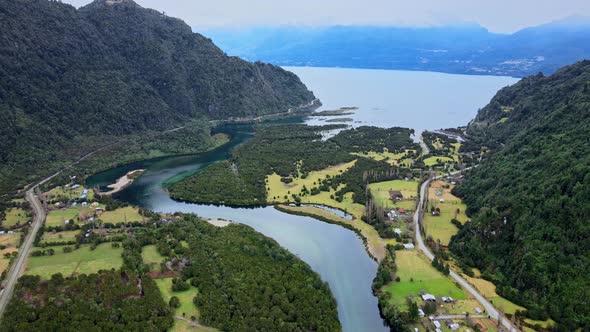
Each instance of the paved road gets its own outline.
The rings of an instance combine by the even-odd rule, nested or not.
[[[431,178],[421,185],[418,205],[413,218],[415,223],[417,247],[432,261],[434,256],[428,247],[424,243],[420,229],[420,216],[423,209],[428,187],[431,181]],[[464,279],[452,270],[450,272],[450,277],[458,283],[474,297],[477,301],[481,303],[486,313],[494,320],[498,320],[499,316],[498,310],[482,295]],[[515,327],[513,326],[507,318],[503,317],[502,324],[508,331],[520,331]],[[437,179],[443,177],[441,176],[434,178]],[[460,173],[456,172],[453,175]]]
[[[29,253],[37,233],[40,227],[43,223],[45,219],[45,211],[39,199],[34,192],[38,185],[37,185],[26,192],[26,198],[32,207],[34,216],[32,226],[27,235],[23,243],[19,248],[18,255],[8,274],[6,281],[6,285],[0,296],[0,317],[2,316],[12,296],[17,281],[24,270]]]

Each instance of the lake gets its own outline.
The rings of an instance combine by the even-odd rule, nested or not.
[[[376,300],[371,291],[371,283],[376,273],[377,265],[367,254],[362,240],[353,232],[340,226],[325,223],[309,217],[291,215],[280,212],[271,207],[255,208],[238,208],[177,202],[171,199],[163,188],[164,184],[176,181],[195,172],[217,161],[227,159],[232,149],[252,136],[252,127],[248,125],[228,125],[215,129],[232,135],[231,142],[217,150],[198,155],[163,158],[143,161],[102,172],[88,179],[89,186],[105,186],[131,170],[141,168],[147,171],[127,189],[115,195],[117,199],[160,212],[190,212],[205,217],[219,217],[243,223],[274,239],[284,247],[310,265],[329,285],[337,301],[339,318],[345,331],[361,332],[388,331],[380,318]],[[291,68],[324,103],[323,109],[334,109],[344,106],[355,106],[360,108],[354,114],[345,116],[354,118],[353,125],[371,125],[383,127],[398,126],[408,126],[419,131],[464,125],[474,116],[478,108],[484,106],[498,89],[517,80],[510,78],[487,76],[471,76],[416,72],[323,68]],[[325,117],[291,118],[289,122],[316,124],[325,124]]]
[[[344,115],[343,118],[352,118],[353,122],[346,123],[354,126],[367,125],[382,127],[405,127],[415,129],[417,134],[425,130],[443,129],[465,125],[477,114],[478,109],[486,105],[498,90],[506,86],[516,83],[518,79],[510,77],[462,75],[428,72],[335,68],[300,67],[283,67],[298,75],[307,86],[324,104],[319,110],[333,110],[342,107],[359,107],[352,115]],[[327,124],[325,121],[336,117],[311,117],[305,122],[311,125]]]

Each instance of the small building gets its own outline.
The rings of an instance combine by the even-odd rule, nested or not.
[[[433,211],[432,212],[432,216],[440,216],[440,210],[435,210]]]
[[[402,245],[405,247],[403,248],[408,249],[414,249],[415,247],[413,243],[406,243]]]
[[[436,329],[441,329],[442,326],[438,320],[436,320],[432,321],[432,322]]]
[[[403,194],[398,190],[390,190],[389,193],[391,199],[394,200],[399,200],[403,199]]]
[[[395,228],[394,230],[394,234],[395,233],[399,235],[403,234],[402,233],[401,229],[399,228]]]
[[[424,318],[425,316],[425,314],[423,310],[422,309],[418,309],[418,311],[419,317]]]
[[[447,303],[451,303],[453,302],[453,298],[451,297],[446,297],[444,296],[440,299],[444,302]]]
[[[4,235],[5,233],[5,231],[0,231],[0,235]]]
[[[478,314],[482,314],[483,311],[478,307],[477,307],[473,309],[475,310],[474,311]]]
[[[14,234],[14,231],[8,231],[7,234],[12,235],[10,234]]]
[[[451,329],[453,331],[458,330],[460,327],[461,326],[457,323],[453,323],[448,326],[450,330]]]
[[[79,204],[77,202],[73,202],[71,205],[75,207],[76,206]]]
[[[399,214],[405,214],[406,212],[407,211],[403,208],[399,208],[398,210]]]
[[[87,202],[82,202],[82,204],[81,205],[85,207],[87,206]]]
[[[440,203],[444,203],[446,201],[442,198],[440,199],[439,200]]]
[[[424,294],[421,296],[422,298],[425,302],[431,301],[429,302],[434,302],[436,301],[436,297],[434,295],[430,294]]]
[[[80,187],[80,185],[79,184],[75,184],[71,186],[71,189],[76,189]]]

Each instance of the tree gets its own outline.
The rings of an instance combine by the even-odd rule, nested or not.
[[[169,301],[169,303],[170,307],[175,308],[179,308],[181,304],[180,303],[179,298],[175,296],[172,296]]]
[[[409,299],[408,300],[408,310],[409,320],[412,321],[416,321],[420,318],[419,315],[419,309],[417,304],[413,301]]]
[[[424,304],[423,309],[424,313],[427,315],[435,314],[437,310],[437,306],[435,302],[428,301]]]

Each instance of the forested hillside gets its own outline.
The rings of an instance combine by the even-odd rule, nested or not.
[[[228,57],[208,39],[192,32],[190,27],[180,20],[168,17],[156,11],[142,8],[131,0],[115,1],[97,0],[80,10],[57,1],[37,0],[16,0],[0,2],[0,123],[0,182],[4,191],[31,179],[31,174],[45,172],[68,157],[79,156],[115,137],[152,130],[164,130],[183,125],[188,119],[223,119],[281,112],[309,102],[315,98],[294,74],[268,64],[246,62],[235,57]]]
[[[582,326],[582,330],[590,329],[590,310],[587,304],[590,293],[590,142],[590,61],[585,61],[562,69],[550,77],[537,76],[528,78],[511,87],[501,90],[488,106],[484,108],[467,129],[476,142],[490,144],[494,151],[481,165],[469,173],[465,182],[454,190],[468,205],[472,218],[451,241],[450,248],[468,264],[482,269],[484,276],[497,283],[499,293],[511,300],[527,307],[529,317],[543,320],[549,316],[558,322],[560,331],[572,331]]]

